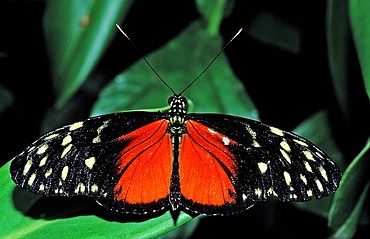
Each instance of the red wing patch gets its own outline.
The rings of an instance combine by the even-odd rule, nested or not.
[[[169,133],[167,133],[168,121],[163,119],[153,122],[115,140],[129,143],[118,155],[118,160],[116,165],[118,168],[117,175],[121,175],[114,189],[116,200],[123,201],[132,204],[148,203],[155,202],[168,196],[170,187],[170,181],[172,169],[172,147]]]
[[[232,204],[236,202],[236,190],[234,187],[234,181],[237,180],[237,172],[238,168],[235,156],[228,150],[227,146],[233,144],[237,144],[236,142],[214,131],[208,127],[191,119],[186,122],[187,134],[183,135],[180,148],[179,161],[180,186],[182,195],[187,199],[199,204],[217,206],[222,206],[226,204]]]

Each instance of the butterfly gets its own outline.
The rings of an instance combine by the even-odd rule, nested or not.
[[[168,100],[170,108],[167,112],[125,112],[96,116],[52,131],[47,133],[31,144],[12,161],[10,169],[13,181],[20,187],[31,192],[48,196],[84,196],[93,197],[97,203],[111,210],[122,213],[145,214],[169,210],[184,210],[195,214],[216,215],[228,215],[242,212],[258,202],[265,201],[273,195],[283,202],[302,201],[328,196],[330,191],[334,192],[339,186],[341,173],[338,167],[329,156],[311,142],[297,135],[254,120],[224,114],[190,114],[186,113],[187,99],[181,94],[199,78],[218,56],[222,50],[199,76],[178,95],[159,77],[174,93]],[[131,41],[123,31],[119,28],[124,35]]]

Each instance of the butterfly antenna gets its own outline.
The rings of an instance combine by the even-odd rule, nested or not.
[[[221,50],[213,59],[208,65],[193,81],[182,91],[177,95],[182,95],[182,93],[183,93],[195,83],[207,70],[221,54],[226,48],[240,33],[243,29],[244,28],[240,28],[239,30],[228,42]]]
[[[128,36],[121,28],[117,23],[116,26],[120,31],[129,41],[139,53],[142,58],[150,68],[164,84],[171,90],[174,95],[176,95],[175,91],[167,84],[155,70],[150,64],[147,60],[144,55],[139,49]]]

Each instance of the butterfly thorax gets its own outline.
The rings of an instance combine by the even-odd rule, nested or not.
[[[187,114],[185,109],[187,102],[186,97],[176,95],[169,98],[168,102],[170,106],[170,110],[168,112],[170,116],[169,119],[170,123],[168,128],[170,133],[177,136],[184,134],[186,130],[184,125],[185,121],[185,115]]]

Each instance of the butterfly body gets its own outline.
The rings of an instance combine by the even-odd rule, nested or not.
[[[98,116],[57,129],[46,134],[29,146],[15,158],[11,165],[11,175],[16,184],[29,191],[49,196],[73,196],[82,195],[92,197],[100,204],[112,210],[123,213],[145,214],[169,209],[174,210],[183,209],[194,213],[210,215],[227,215],[237,213],[247,209],[260,201],[265,201],[271,196],[276,196],[282,201],[306,201],[315,196],[321,198],[336,190],[340,181],[341,174],[337,166],[324,152],[307,140],[297,135],[252,120],[234,116],[217,114],[187,114],[185,97],[178,95],[169,98],[170,111],[166,112],[127,112]]]

